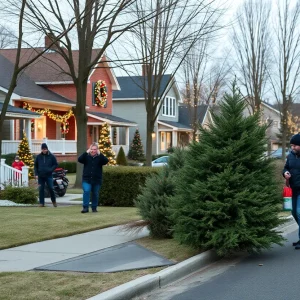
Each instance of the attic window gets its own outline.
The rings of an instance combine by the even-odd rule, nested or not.
[[[162,115],[164,116],[168,116],[175,117],[176,115],[176,99],[172,97],[166,97],[165,96],[164,101],[162,108]]]

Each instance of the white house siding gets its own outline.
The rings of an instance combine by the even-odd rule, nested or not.
[[[171,88],[168,92],[166,97],[171,97],[176,99],[176,103],[175,106],[176,110],[175,113],[175,117],[171,116],[165,116],[161,113],[163,112],[162,107],[161,109],[158,116],[158,120],[163,121],[169,121],[178,122],[178,97],[174,89],[175,88]]]

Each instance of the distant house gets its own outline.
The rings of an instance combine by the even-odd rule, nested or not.
[[[76,155],[76,148],[77,136],[76,121],[72,111],[76,103],[76,89],[71,77],[66,73],[68,66],[59,54],[50,50],[44,54],[26,69],[21,75],[10,101],[10,111],[14,107],[22,110],[23,114],[5,123],[5,141],[3,141],[5,153],[13,153],[17,151],[17,147],[22,137],[22,129],[26,131],[30,139],[31,150],[35,153],[40,151],[40,144],[45,140],[48,144],[50,150],[58,155],[60,159],[74,160]],[[89,76],[88,80],[86,108],[88,117],[87,144],[98,140],[101,127],[105,122],[109,125],[114,149],[117,153],[121,146],[128,151],[129,145],[129,128],[137,126],[135,122],[112,115],[113,106],[112,99],[113,90],[119,90],[119,84],[112,70],[105,61],[105,57],[102,57]],[[0,102],[2,102],[9,86],[17,49],[0,49],[0,67],[1,71],[0,78]],[[104,106],[98,106],[95,98],[95,89],[100,81],[105,84],[107,98]],[[37,52],[41,52],[45,48],[24,48],[21,52],[21,64],[27,61]],[[73,51],[74,65],[78,63],[79,55],[78,51]],[[123,129],[124,137],[118,138],[119,127]],[[122,138],[124,145],[117,144]],[[94,56],[98,53],[99,49],[93,51]],[[23,121],[27,118],[27,122]]]
[[[171,75],[163,75],[162,82],[159,93],[159,97],[162,102],[161,108],[154,126],[152,152],[154,154],[161,154],[165,153],[169,147],[184,146],[190,142],[193,130],[191,124],[191,119],[190,110],[182,102],[181,96],[175,79],[170,81]],[[116,77],[120,85],[120,90],[113,92],[113,114],[123,118],[134,120],[137,124],[144,147],[146,150],[146,126],[147,114],[145,106],[145,97],[142,87],[143,76],[123,77]],[[199,110],[199,120],[202,125],[207,116],[207,106],[201,106]],[[135,128],[130,128],[130,141],[133,139]]]

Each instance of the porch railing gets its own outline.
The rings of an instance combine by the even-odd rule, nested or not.
[[[77,140],[67,140],[63,139],[57,140],[43,139],[45,140],[32,140],[30,147],[32,154],[36,154],[41,152],[41,143],[47,143],[49,149],[52,153],[59,154],[77,154]],[[2,154],[17,153],[18,147],[21,142],[20,140],[3,140],[2,143]],[[129,145],[112,145],[112,149],[117,155],[121,146],[122,146],[125,153],[127,156],[129,149]]]
[[[1,159],[0,166],[0,185],[1,189],[4,189],[6,185],[19,186],[28,186],[29,182],[29,167],[27,166],[22,167],[22,171],[15,169],[11,167],[5,163],[5,159]]]

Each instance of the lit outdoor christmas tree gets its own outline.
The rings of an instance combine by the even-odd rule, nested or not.
[[[109,159],[109,161],[108,165],[116,165],[115,154],[113,150],[112,149],[111,141],[109,131],[108,124],[106,123],[105,122],[102,126],[100,133],[99,142],[99,149],[101,153]]]
[[[20,160],[23,161],[24,164],[29,167],[29,177],[32,178],[34,177],[34,159],[29,147],[28,139],[25,133],[25,131],[23,131],[23,138],[21,142],[18,147],[18,153],[17,151]]]
[[[143,144],[142,144],[139,131],[140,130],[136,129],[134,137],[132,142],[130,146],[130,149],[128,154],[128,158],[134,160],[143,160],[144,158]]]

